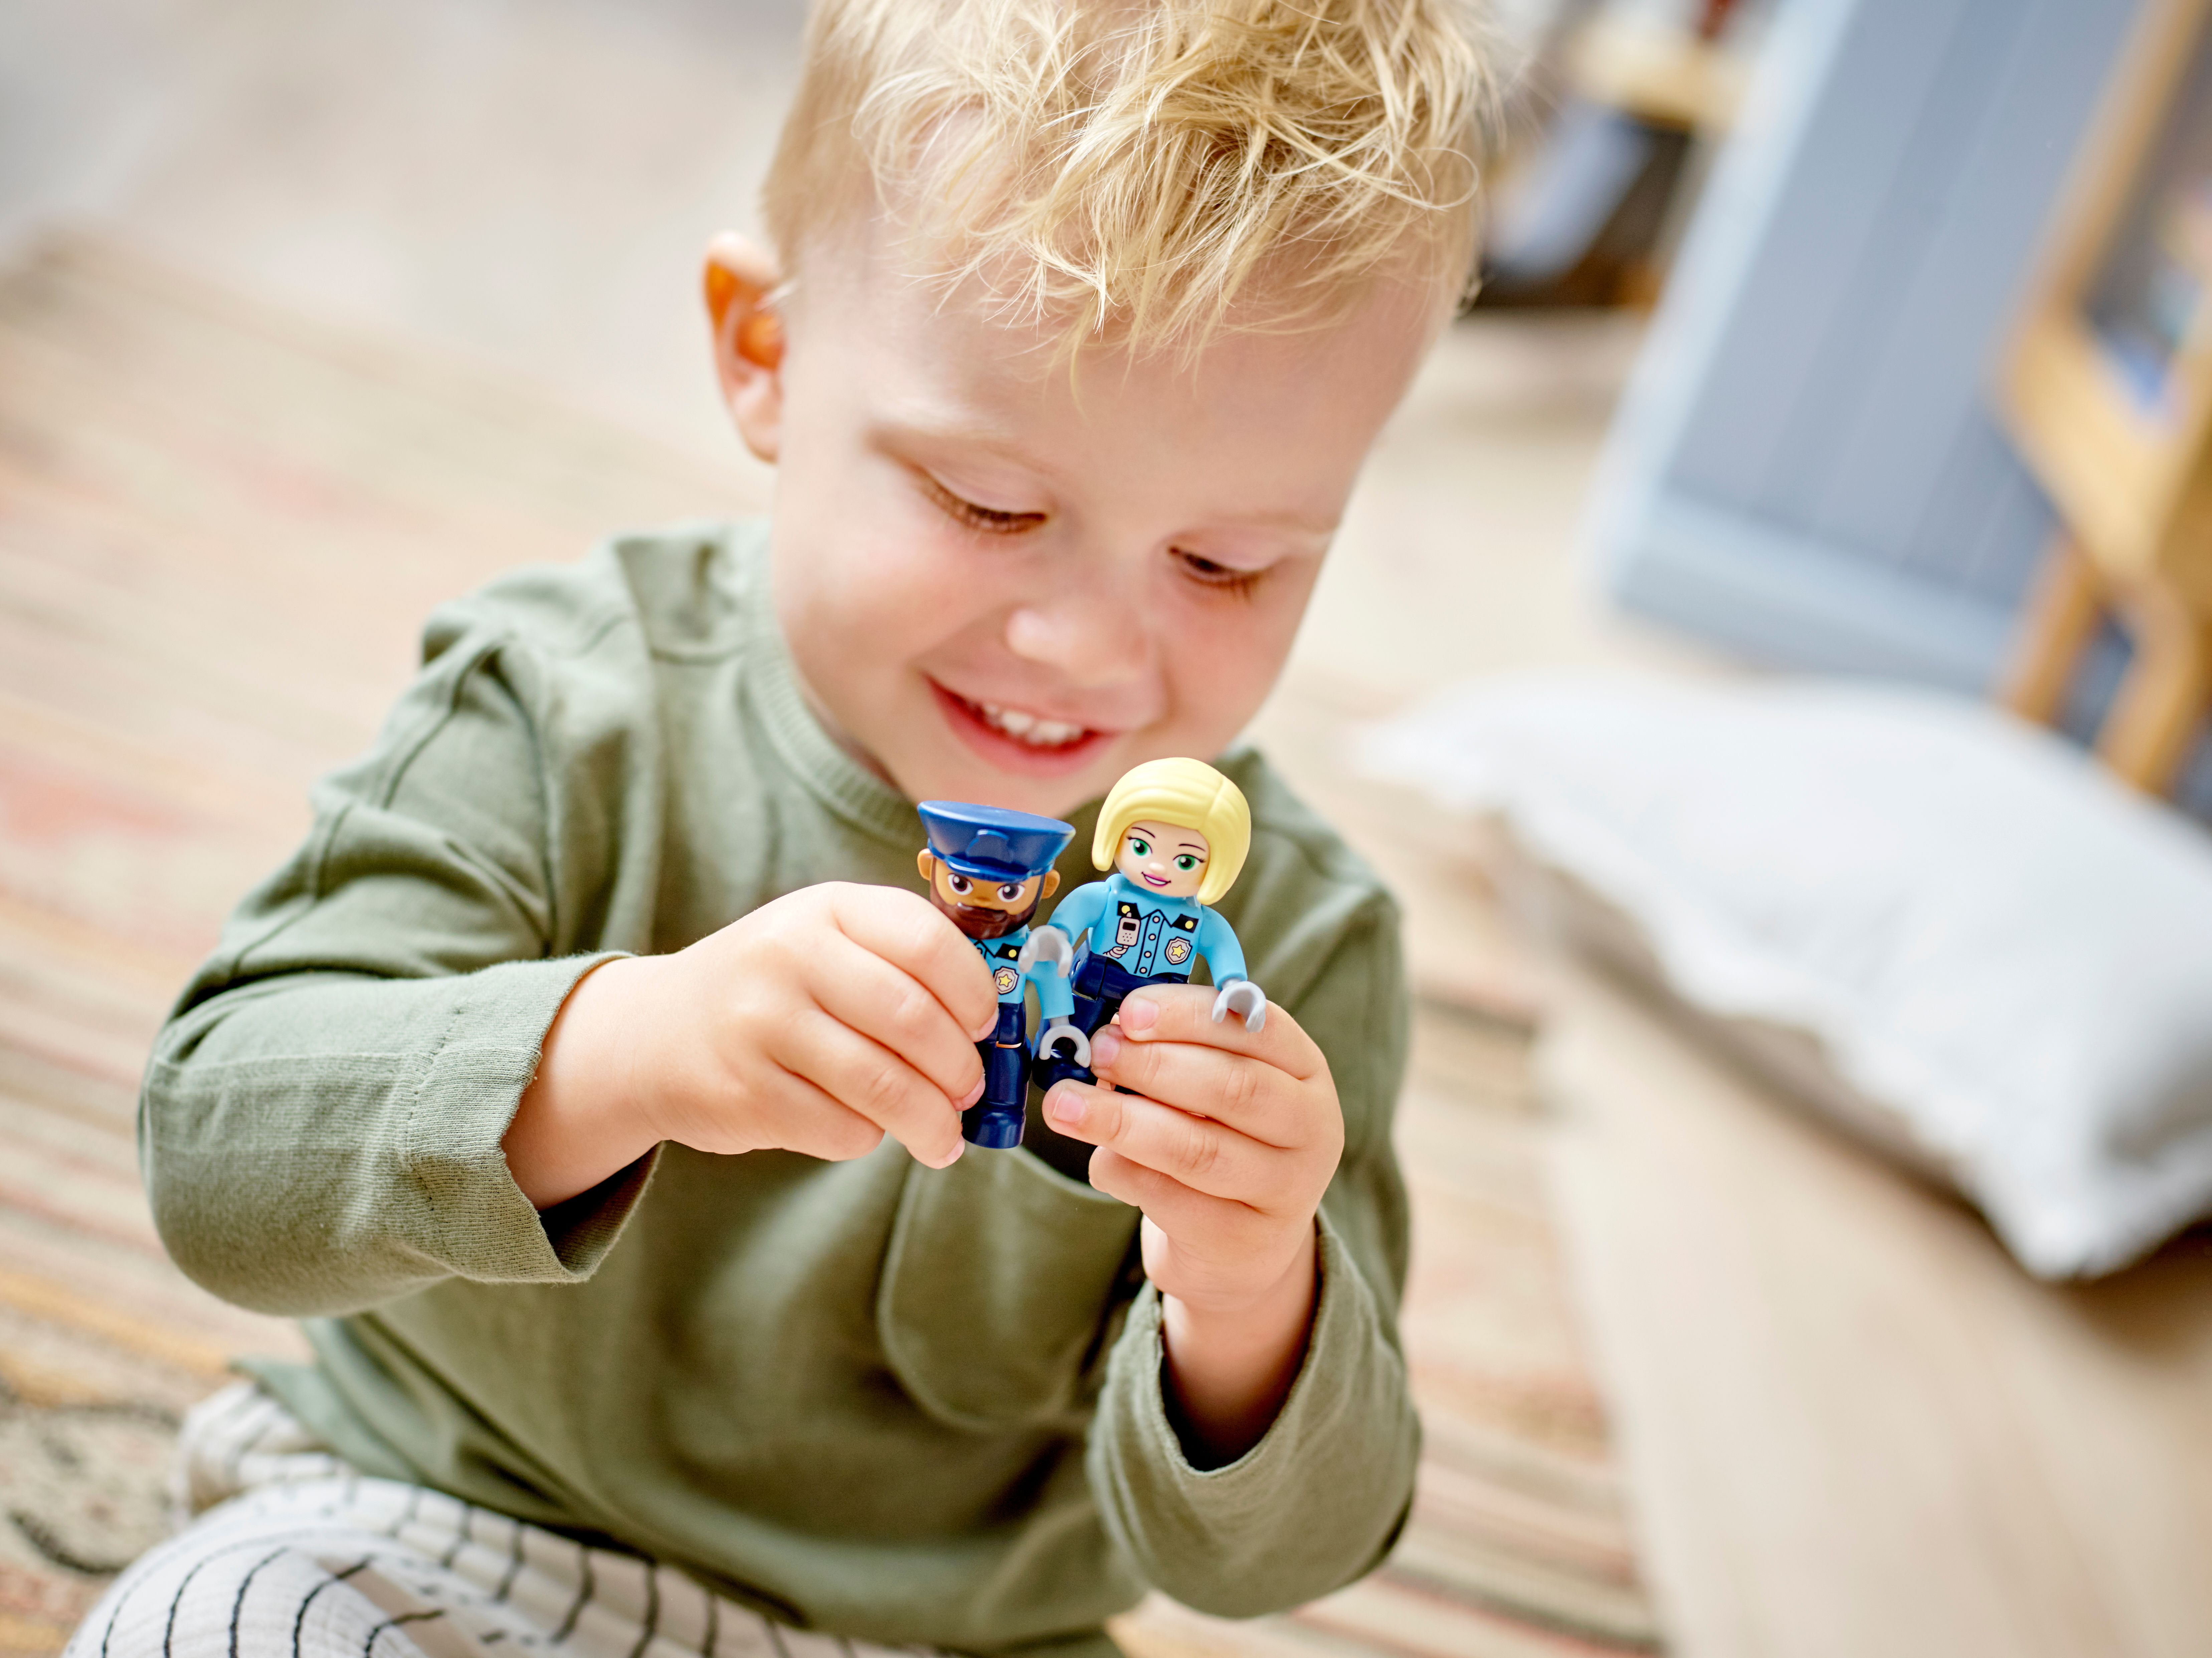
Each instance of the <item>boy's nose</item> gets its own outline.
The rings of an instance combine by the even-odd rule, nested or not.
[[[1018,606],[1008,616],[1006,642],[1015,655],[1052,668],[1063,678],[1084,689],[1106,689],[1146,677],[1155,666],[1153,641],[1141,609],[1115,580],[1100,580],[1064,585],[1032,603]]]

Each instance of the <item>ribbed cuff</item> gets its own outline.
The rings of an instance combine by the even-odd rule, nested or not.
[[[1251,1617],[1297,1604],[1340,1586],[1373,1566],[1395,1535],[1410,1496],[1419,1440],[1400,1355],[1386,1338],[1373,1295],[1326,1215],[1319,1219],[1320,1283],[1306,1357],[1273,1424],[1245,1455],[1219,1468],[1199,1469],[1189,1461],[1167,1412],[1160,1296],[1149,1284],[1136,1302],[1110,1361],[1090,1457],[1090,1473],[1109,1526],[1154,1585],[1188,1605],[1220,1616]]]
[[[612,1246],[649,1180],[659,1154],[650,1153],[599,1185],[540,1214],[514,1181],[501,1145],[521,1096],[535,1076],[545,1034],[573,987],[585,975],[622,953],[604,953],[498,965],[459,980],[446,1037],[428,1060],[405,1121],[398,1165],[441,1256],[464,1277],[489,1282],[569,1282],[587,1278]]]

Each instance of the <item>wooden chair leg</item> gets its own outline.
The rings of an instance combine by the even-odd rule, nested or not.
[[[2081,658],[2105,612],[2104,599],[2090,562],[2063,529],[2047,550],[2019,633],[2001,694],[2004,704],[2025,718],[2048,725],[2060,718]]]
[[[2135,660],[2099,736],[2099,753],[2117,773],[2146,792],[2162,795],[2171,790],[2212,698],[2212,628],[2172,596],[2161,593],[2146,596],[2129,608],[2136,646]]]

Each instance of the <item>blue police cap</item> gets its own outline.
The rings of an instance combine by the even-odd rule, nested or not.
[[[967,803],[941,800],[920,802],[918,808],[932,853],[959,874],[997,883],[1023,881],[1049,869],[1073,835],[1073,825],[1058,820],[1010,810]]]

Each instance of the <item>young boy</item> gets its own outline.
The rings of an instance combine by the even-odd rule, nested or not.
[[[126,1572],[76,1637],[80,1655],[479,1653],[505,1643],[611,1652],[850,1652],[853,1639],[979,1651],[1109,1652],[1101,1622],[1152,1588],[1228,1616],[1289,1606],[1371,1569],[1407,1512],[1418,1438],[1394,1327],[1407,1227],[1389,1133],[1405,1032],[1394,908],[1372,878],[1235,738],[1274,683],[1363,456],[1457,296],[1469,260],[1477,50],[1443,0],[823,0],[766,201],[782,261],[725,237],[706,271],[717,370],[744,440],[779,468],[773,521],[623,538],[578,568],[525,571],[433,618],[422,673],[369,756],[320,786],[306,846],[243,906],[158,1042],[143,1090],[142,1156],[161,1235],[186,1272],[239,1303],[307,1318],[314,1364],[266,1365],[187,1425],[185,1494],[204,1517]],[[1223,907],[1272,1003],[1261,1029],[1210,1020],[1211,989],[1149,986],[1092,1044],[1099,1084],[1056,1085],[1020,1150],[962,1149],[997,999],[976,950],[916,889],[917,799],[969,800],[1073,820],[1078,880],[1102,793],[1138,762],[1221,755],[1253,811],[1250,859]]]

